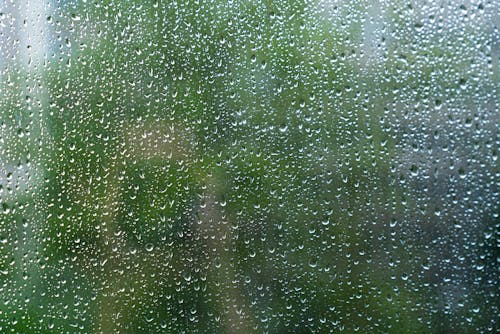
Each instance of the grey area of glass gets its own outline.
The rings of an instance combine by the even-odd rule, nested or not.
[[[487,333],[499,330],[498,268],[499,264],[498,152],[499,96],[499,1],[447,1],[197,1],[2,0],[0,8],[0,333]]]

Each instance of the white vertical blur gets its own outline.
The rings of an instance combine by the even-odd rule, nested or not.
[[[2,137],[7,138],[4,143],[0,143],[0,151],[4,152],[7,148],[9,153],[0,155],[0,183],[6,191],[0,194],[1,201],[16,210],[15,214],[2,223],[16,227],[18,235],[23,236],[14,250],[15,268],[10,268],[15,272],[14,281],[20,294],[26,295],[39,280],[39,270],[36,260],[39,256],[40,242],[39,234],[46,216],[41,205],[37,205],[36,200],[44,171],[41,166],[46,130],[44,112],[48,103],[48,88],[44,78],[46,67],[48,48],[47,43],[49,28],[47,20],[47,13],[51,4],[51,0],[16,0],[2,3],[3,15],[10,18],[0,42],[0,63],[2,67],[0,81],[3,86],[10,86],[10,88],[1,92],[3,99],[10,99],[16,107],[5,111],[3,116],[10,117],[10,122],[4,123]]]

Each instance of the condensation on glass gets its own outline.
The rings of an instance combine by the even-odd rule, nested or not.
[[[498,257],[499,227],[498,188],[499,58],[498,1],[467,0],[463,1],[168,1],[5,0],[0,3],[0,330],[4,333],[403,333],[484,333],[498,331]]]

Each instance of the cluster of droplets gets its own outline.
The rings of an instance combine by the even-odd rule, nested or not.
[[[293,2],[116,1],[112,2],[19,0],[0,4],[0,333],[237,332],[492,332],[497,321],[498,184],[497,180],[498,36],[495,15],[499,6],[493,1],[427,2],[421,6],[394,1],[376,2],[297,1]]]

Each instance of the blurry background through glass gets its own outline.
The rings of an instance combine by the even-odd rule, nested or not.
[[[499,326],[498,268],[499,262],[498,156],[499,60],[498,1],[319,1],[124,1],[2,0],[0,12],[0,333],[321,333],[336,332],[487,333]]]

